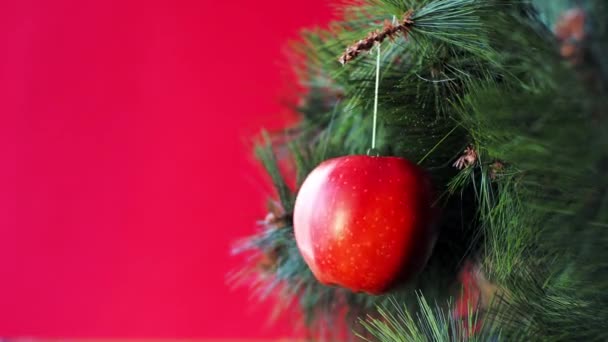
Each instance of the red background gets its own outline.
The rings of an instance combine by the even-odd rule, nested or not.
[[[0,282],[0,336],[91,337],[253,337],[285,335],[287,326],[267,330],[262,323],[267,309],[252,309],[245,290],[231,292],[225,284],[225,273],[237,264],[229,255],[231,242],[254,231],[254,220],[264,216],[264,182],[246,144],[260,127],[278,127],[287,117],[271,114],[281,112],[276,98],[281,94],[281,51],[287,39],[295,37],[299,27],[325,23],[331,13],[324,1],[142,1],[9,1],[0,4],[0,96],[2,107],[0,134]]]

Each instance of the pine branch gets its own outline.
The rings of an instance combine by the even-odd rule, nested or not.
[[[286,212],[290,213],[293,207],[293,195],[280,171],[276,157],[273,151],[269,135],[263,132],[264,144],[256,147],[256,154],[268,172],[277,191],[282,205]]]
[[[411,10],[404,14],[399,24],[395,25],[391,22],[385,19],[384,29],[380,31],[371,31],[366,38],[358,41],[352,45],[346,48],[346,50],[339,59],[339,62],[343,65],[354,59],[363,52],[371,50],[376,43],[382,43],[387,38],[393,40],[399,33],[405,37],[406,37],[414,23],[412,20],[413,11]]]
[[[417,299],[420,310],[414,314],[400,303],[393,299],[390,304],[379,307],[379,317],[370,316],[359,321],[363,326],[375,339],[371,340],[362,335],[358,336],[367,341],[390,342],[445,342],[468,341],[485,341],[492,342],[500,340],[501,332],[495,325],[492,319],[488,318],[482,321],[481,316],[475,312],[479,309],[469,304],[467,318],[460,318],[453,316],[454,305],[450,302],[442,306],[437,305],[431,306],[422,294],[418,294]]]

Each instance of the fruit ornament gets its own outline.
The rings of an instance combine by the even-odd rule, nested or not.
[[[436,236],[432,222],[435,215],[432,207],[433,193],[429,177],[416,165],[403,158],[360,155],[351,155],[328,160],[322,163],[309,174],[299,190],[294,209],[294,227],[297,244],[304,259],[317,279],[324,284],[341,286],[356,292],[365,292],[371,294],[382,294],[398,282],[407,280],[423,268],[432,250]]]

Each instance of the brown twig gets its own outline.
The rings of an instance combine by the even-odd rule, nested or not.
[[[272,200],[269,204],[269,211],[264,220],[258,222],[267,230],[282,229],[289,226],[290,213],[286,213],[280,203]],[[278,265],[279,258],[282,251],[283,247],[279,245],[271,246],[260,251],[259,258],[257,262],[257,268],[262,271],[263,274],[270,274],[275,272]]]
[[[490,178],[493,180],[495,180],[502,171],[504,170],[505,166],[503,162],[498,160],[494,161],[490,166]]]
[[[575,8],[567,11],[561,16],[554,29],[557,38],[561,45],[560,50],[561,55],[575,65],[580,64],[582,61],[584,53],[583,44],[587,34],[585,30],[586,20],[586,14],[584,10],[580,8]]]
[[[462,155],[454,162],[453,166],[458,169],[461,170],[467,167],[471,166],[477,162],[478,157],[477,153],[473,147],[474,146],[468,146],[464,151]]]
[[[411,10],[405,13],[400,23],[395,25],[386,19],[382,32],[377,30],[370,32],[366,38],[358,41],[347,47],[344,53],[340,56],[339,61],[343,65],[354,59],[363,52],[371,50],[376,42],[379,43],[383,42],[386,38],[393,39],[399,34],[407,35],[414,23],[412,20],[413,11]]]
[[[279,202],[275,201],[270,201],[268,205],[269,207],[269,211],[263,221],[259,222],[268,228],[276,229],[280,229],[284,227],[289,225],[288,221],[291,216],[291,213],[286,213],[282,206]]]

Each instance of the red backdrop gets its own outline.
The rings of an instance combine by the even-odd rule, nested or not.
[[[246,142],[262,126],[278,127],[284,120],[276,100],[281,91],[280,53],[287,39],[295,37],[299,27],[325,23],[330,13],[324,0],[302,1],[123,1],[9,1],[0,4],[0,85],[2,104],[0,190],[0,335],[107,337],[254,337],[283,335],[289,330],[286,326],[265,330],[260,317],[269,309],[251,310],[246,290],[231,292],[225,284],[225,273],[237,264],[229,256],[231,241],[253,232],[255,219],[265,216],[263,184]]]

